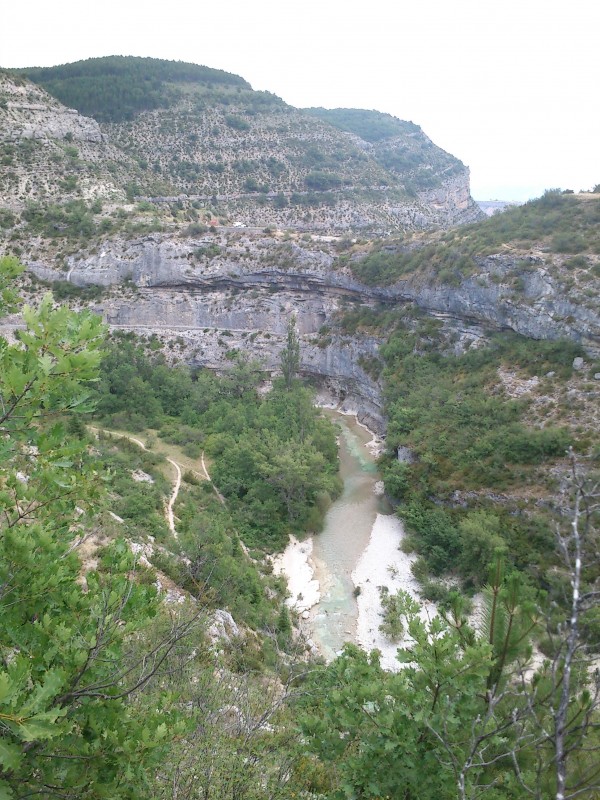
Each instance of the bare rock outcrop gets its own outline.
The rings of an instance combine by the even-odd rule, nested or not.
[[[50,139],[84,142],[100,143],[103,139],[100,127],[94,119],[80,115],[76,110],[67,108],[49,95],[43,89],[29,82],[16,80],[6,75],[0,75],[0,98],[2,102],[0,109],[0,139],[15,141],[22,139],[33,139],[37,140]]]
[[[451,226],[469,223],[481,219],[480,209],[471,196],[470,191],[470,171],[466,167],[465,170],[447,177],[435,188],[420,192],[419,197],[431,210],[432,215],[438,215],[442,226]]]
[[[335,258],[329,246],[307,246],[299,240],[285,243],[267,236],[234,235],[192,240],[165,234],[153,234],[128,241],[115,239],[104,244],[98,252],[82,257],[73,256],[68,259],[70,281],[77,286],[115,286],[128,282],[137,288],[138,300],[133,304],[122,298],[103,305],[110,323],[188,328],[212,328],[233,331],[284,333],[290,313],[296,313],[301,334],[314,334],[329,323],[343,301],[390,304],[413,302],[428,313],[494,329],[511,329],[520,334],[537,339],[571,338],[595,353],[600,347],[600,313],[597,306],[565,290],[559,274],[550,271],[542,258],[533,256],[526,262],[513,254],[497,254],[477,259],[478,271],[455,286],[429,280],[422,275],[407,277],[388,287],[366,286],[356,279],[348,268],[334,269]],[[65,274],[40,262],[31,264],[32,271],[44,280],[64,279]],[[194,257],[208,242],[219,241],[217,256]]]

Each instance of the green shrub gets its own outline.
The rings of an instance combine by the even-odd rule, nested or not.
[[[337,188],[342,185],[342,180],[338,175],[321,171],[312,171],[306,176],[305,181],[306,186],[309,190],[316,191],[325,191]]]
[[[403,591],[395,594],[390,594],[386,587],[379,587],[383,620],[378,629],[392,642],[397,642],[402,638],[405,628],[404,624],[405,602],[405,597]]]
[[[231,128],[238,131],[246,131],[250,129],[250,125],[248,121],[238,115],[226,115],[225,118],[226,124]]]

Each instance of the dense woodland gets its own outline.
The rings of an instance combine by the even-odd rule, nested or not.
[[[97,392],[97,410],[107,427],[130,430],[157,429],[158,436],[183,447],[187,455],[198,458],[203,450],[212,462],[212,473],[235,518],[238,531],[247,545],[277,549],[284,548],[289,530],[299,532],[318,529],[324,512],[339,490],[337,471],[337,450],[334,428],[313,408],[311,392],[293,381],[288,387],[282,381],[263,397],[256,392],[262,374],[257,365],[240,357],[225,377],[219,377],[205,370],[192,375],[186,367],[169,368],[157,354],[153,359],[126,337],[118,337],[104,360]]]
[[[21,69],[16,71],[44,88],[68,107],[76,108],[82,113],[103,122],[118,122],[128,120],[140,112],[168,106],[182,94],[173,84],[198,84],[209,87],[250,88],[249,84],[241,77],[219,70],[193,64],[148,58],[113,56],[104,58],[95,58],[54,67]]]
[[[420,131],[420,127],[412,122],[400,120],[390,115],[375,111],[369,111],[362,109],[349,109],[345,108],[327,109],[319,107],[306,109],[306,112],[327,122],[342,130],[355,134],[364,140],[373,143],[408,133],[416,133]]]
[[[497,336],[490,347],[468,352],[462,356],[441,355],[431,331],[425,322],[414,334],[400,328],[392,335],[384,351],[389,420],[388,444],[393,455],[396,445],[410,446],[417,462],[411,465],[390,458],[383,469],[389,493],[403,501],[399,511],[414,533],[427,572],[439,574],[456,569],[467,582],[479,586],[487,580],[486,570],[498,548],[503,549],[512,565],[540,582],[555,555],[550,517],[526,507],[527,486],[536,483],[538,466],[562,458],[570,446],[586,453],[591,441],[582,435],[580,443],[568,427],[553,423],[537,428],[525,422],[528,400],[508,399],[496,389],[498,367],[518,368],[531,375],[562,371],[563,379],[571,374],[573,361],[582,351],[572,342],[536,342],[505,334]],[[522,494],[521,502],[498,504],[486,496],[516,491]],[[471,494],[475,497],[468,504],[455,499]]]

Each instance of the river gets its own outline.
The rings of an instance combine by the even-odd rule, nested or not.
[[[419,614],[425,622],[435,615],[435,606],[420,599],[418,583],[411,572],[416,555],[402,551],[403,525],[386,500],[377,490],[381,478],[377,470],[376,457],[368,445],[374,441],[372,435],[352,417],[327,409],[325,414],[339,426],[339,457],[343,491],[328,510],[321,532],[301,542],[292,536],[287,549],[273,560],[274,570],[286,577],[290,596],[287,603],[300,614],[302,627],[321,655],[328,661],[334,658],[346,642],[353,642],[368,650],[379,649],[383,668],[396,671],[400,666],[395,654],[402,641],[390,641],[381,631],[381,589],[385,587],[389,593],[406,592],[421,605]]]
[[[346,641],[355,641],[358,610],[352,574],[369,543],[374,524],[378,514],[390,515],[392,510],[385,498],[376,494],[376,484],[381,481],[376,465],[376,457],[367,445],[373,440],[372,434],[357,422],[355,417],[327,410],[325,414],[340,427],[339,444],[340,476],[343,481],[343,491],[327,512],[322,532],[313,537],[312,563],[320,586],[321,600],[312,610],[310,621],[311,635],[322,655],[328,659],[334,657]]]

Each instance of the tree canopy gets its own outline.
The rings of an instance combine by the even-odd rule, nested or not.
[[[139,112],[167,106],[179,96],[174,84],[202,84],[213,86],[250,89],[250,85],[241,77],[224,71],[185,62],[126,56],[99,57],[53,67],[29,68],[14,70],[40,85],[64,104],[101,121],[116,122],[130,119]]]
[[[19,331],[14,345],[0,337],[0,797],[4,800],[33,796],[75,798],[137,798],[148,783],[150,766],[158,757],[167,732],[168,715],[159,707],[132,714],[130,699],[159,669],[189,624],[177,624],[141,658],[132,646],[159,610],[155,589],[132,582],[133,556],[123,541],[107,549],[95,569],[84,572],[76,550],[90,519],[101,508],[102,483],[84,441],[68,435],[68,418],[90,410],[90,381],[96,380],[105,334],[100,319],[86,312],[78,314],[56,306],[47,294],[36,309],[24,306],[25,329]],[[21,268],[12,260],[3,258],[0,262],[1,312],[6,312],[15,300],[9,287]]]

